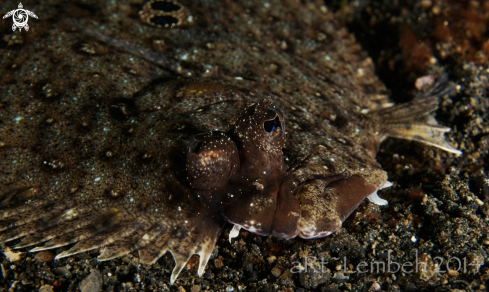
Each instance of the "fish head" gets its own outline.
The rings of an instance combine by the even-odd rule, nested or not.
[[[193,137],[187,146],[187,168],[189,184],[193,188],[198,189],[203,196],[214,202],[225,220],[252,232],[262,235],[272,234],[272,224],[274,215],[278,206],[278,193],[287,168],[284,161],[282,148],[285,144],[285,122],[282,110],[268,101],[259,103],[253,104],[240,113],[233,128],[227,133],[217,133],[199,134]]]

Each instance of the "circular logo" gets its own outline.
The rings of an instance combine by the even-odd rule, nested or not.
[[[27,12],[23,9],[16,9],[13,15],[13,20],[14,24],[20,27],[22,27],[26,25],[28,21],[28,16]]]

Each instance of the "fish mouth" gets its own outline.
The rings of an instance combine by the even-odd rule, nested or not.
[[[278,192],[278,187],[275,189],[269,189],[265,192],[261,191],[257,191],[250,193],[235,194],[231,197],[227,199],[220,212],[226,221],[253,233],[264,236],[272,234],[272,229],[273,217],[269,214],[274,214],[278,205],[277,199],[274,193]]]

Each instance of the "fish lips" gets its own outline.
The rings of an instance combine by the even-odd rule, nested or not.
[[[298,236],[307,239],[325,237],[335,232],[364,199],[378,190],[377,186],[369,183],[361,176],[345,177],[341,175],[334,175],[329,177],[307,180],[297,186],[292,179],[284,181],[279,188],[275,186],[266,187],[261,191],[257,190],[250,193],[228,194],[228,198],[224,204],[224,215],[228,221],[258,235],[272,235],[286,239]]]
[[[292,192],[286,192],[285,189],[277,185],[271,185],[260,190],[256,190],[249,192],[228,193],[226,198],[221,205],[223,214],[227,221],[251,232],[261,235],[266,236],[271,234],[275,236],[288,239],[298,236],[298,224],[300,217],[300,204]]]
[[[272,225],[277,206],[277,195],[279,187],[277,185],[265,187],[261,190],[255,190],[239,191],[232,193],[227,193],[226,197],[222,202],[221,207],[221,211],[226,220],[231,223],[239,226],[246,230],[264,236],[272,234]],[[261,186],[257,186],[257,188],[261,188]]]

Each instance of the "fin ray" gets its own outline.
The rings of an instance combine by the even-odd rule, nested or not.
[[[444,135],[452,129],[439,125],[434,117],[434,113],[437,109],[439,104],[439,97],[448,94],[452,91],[452,87],[447,81],[447,76],[441,76],[428,92],[422,93],[412,101],[387,108],[373,111],[370,113],[377,115],[380,119],[379,123],[382,127],[381,131],[384,137],[391,137],[421,142],[458,155],[463,153],[448,143]]]

